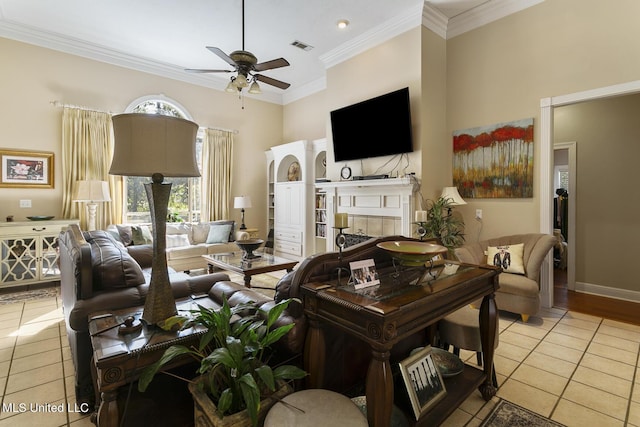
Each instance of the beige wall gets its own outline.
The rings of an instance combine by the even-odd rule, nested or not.
[[[640,209],[640,198],[635,184],[640,180],[640,172],[637,165],[640,155],[640,94],[581,103],[557,108],[554,112],[554,143],[576,141],[576,183],[570,183],[576,198],[576,282],[584,284],[595,284],[630,290],[639,290],[634,267],[636,261],[640,239],[640,224],[637,213]]]
[[[471,241],[506,234],[538,231],[540,203],[539,175],[541,155],[551,156],[539,150],[540,99],[636,80],[640,74],[640,57],[634,53],[640,51],[640,28],[636,21],[640,13],[640,2],[632,0],[618,0],[615,9],[605,2],[585,2],[581,0],[548,0],[533,7],[447,41],[447,106],[448,140],[444,144],[451,144],[450,134],[454,130],[531,117],[535,118],[535,164],[534,197],[530,199],[470,199],[468,205],[458,208],[467,222],[467,238]],[[482,226],[473,219],[476,207],[483,209],[484,218]]]
[[[282,142],[282,106],[245,98],[245,109],[241,110],[241,101],[234,95],[127,69],[10,40],[0,38],[0,51],[2,55],[2,76],[0,80],[1,106],[0,147],[51,151],[55,153],[55,188],[34,190],[0,188],[0,221],[8,215],[14,215],[16,220],[24,220],[27,215],[49,214],[61,217],[61,187],[62,178],[61,163],[61,109],[49,104],[53,100],[115,113],[122,112],[131,101],[144,95],[163,94],[184,106],[199,125],[239,130],[234,149],[235,164],[232,195],[249,194],[258,206],[245,212],[247,226],[258,226],[265,223],[266,215],[258,203],[266,199],[264,180],[266,170],[262,152],[269,147]],[[19,207],[19,199],[31,199],[33,207],[29,209]],[[238,221],[240,214],[233,209],[232,216]],[[247,163],[257,158],[257,162]]]
[[[284,106],[284,141],[293,141],[301,139],[310,140],[327,137],[327,160],[328,178],[338,181],[340,169],[345,163],[335,164],[333,158],[330,118],[330,111],[408,86],[410,91],[414,145],[414,152],[410,156],[410,165],[407,171],[421,175],[419,150],[422,146],[422,117],[420,113],[422,106],[420,69],[421,65],[419,52],[421,47],[421,30],[417,28],[406,32],[384,43],[327,70],[327,86],[325,90]],[[360,167],[360,161],[347,162],[353,170],[354,175],[371,174],[379,166],[390,158],[386,157],[381,159],[363,159],[364,173]]]

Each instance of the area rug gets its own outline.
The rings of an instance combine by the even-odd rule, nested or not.
[[[501,399],[486,419],[482,422],[481,427],[562,427],[563,425],[510,402]]]
[[[59,287],[48,287],[39,289],[4,293],[0,293],[0,304],[6,304],[17,303],[36,300],[44,298],[51,298],[59,296]]]

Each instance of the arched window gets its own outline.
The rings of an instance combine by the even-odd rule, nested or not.
[[[169,222],[198,222],[200,218],[200,207],[201,181],[200,177],[192,178],[165,177],[165,182],[173,183],[169,203]],[[151,222],[150,212],[147,197],[143,184],[150,182],[149,177],[125,177],[125,193],[126,197],[124,219],[128,223],[138,223]],[[161,114],[191,120],[191,117],[180,104],[162,95],[155,95],[136,99],[126,109],[127,113]],[[202,171],[202,146],[203,130],[199,129],[196,144],[196,152],[198,167]]]

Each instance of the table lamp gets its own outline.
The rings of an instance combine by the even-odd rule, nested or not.
[[[88,216],[88,230],[91,231],[96,229],[96,220],[97,202],[107,202],[111,201],[109,191],[109,187],[107,181],[91,180],[78,180],[76,191],[73,201],[78,202],[87,202]]]
[[[166,220],[168,212],[168,205],[171,189],[171,183],[164,183],[164,177],[193,177],[200,176],[196,160],[195,144],[198,125],[190,121],[174,117],[154,114],[134,114],[119,114],[112,118],[115,141],[114,155],[109,174],[115,175],[151,177],[152,182],[144,185],[150,208],[153,232],[153,257],[151,278],[142,318],[150,326],[175,315],[177,311],[168,276],[166,254]]]
[[[251,200],[249,196],[236,196],[234,199],[234,208],[241,209],[241,223],[240,230],[244,230],[247,228],[245,224],[245,208],[252,208]]]
[[[450,201],[450,206],[454,206],[463,205],[468,204],[460,195],[456,187],[445,187],[442,192],[440,198]],[[451,215],[451,207],[448,207],[448,215]]]

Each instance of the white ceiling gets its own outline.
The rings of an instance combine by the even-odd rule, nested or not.
[[[0,0],[0,37],[5,37],[205,86],[224,89],[229,74],[191,74],[184,72],[183,68],[231,68],[204,46],[216,46],[228,54],[242,48],[242,23],[241,0],[117,0],[99,1],[77,0]],[[538,3],[542,0],[245,0],[245,49],[255,54],[260,62],[282,57],[288,60],[292,66],[261,73],[292,84],[285,92],[262,83],[264,94],[259,96],[273,102],[286,103],[323,88],[325,71],[327,67],[398,34],[422,24],[446,38],[486,23],[506,15]],[[312,46],[312,50],[304,51],[291,45],[296,40]],[[346,18],[351,24],[344,30],[337,29],[336,22]],[[460,27],[452,32],[451,23],[459,22]],[[478,24],[469,24],[474,18]]]

